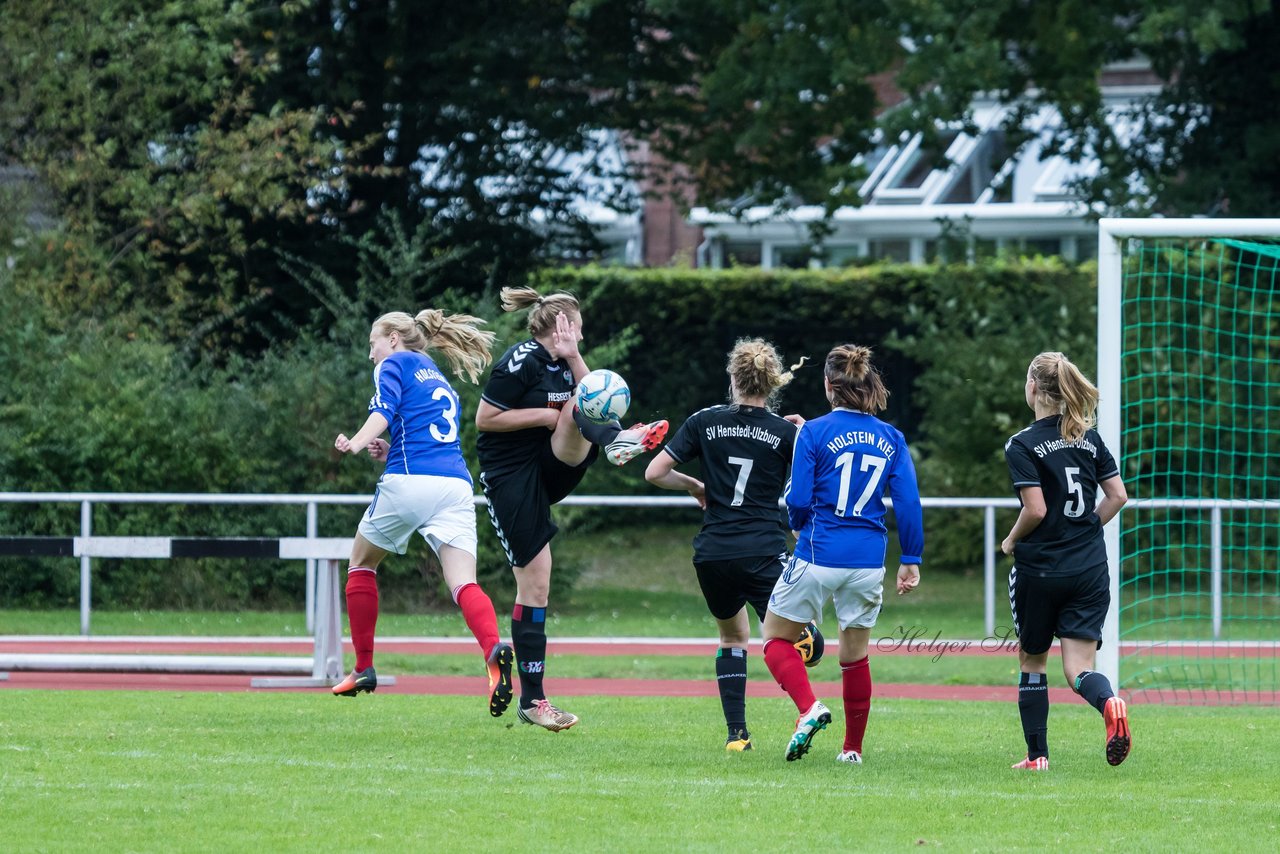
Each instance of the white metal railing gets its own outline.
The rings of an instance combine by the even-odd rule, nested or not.
[[[0,503],[76,503],[81,509],[79,538],[92,538],[93,506],[117,504],[198,504],[302,506],[306,509],[305,536],[310,540],[317,539],[317,518],[319,505],[363,505],[371,501],[371,495],[292,494],[66,493],[49,492],[45,493],[0,493]],[[1141,509],[1198,509],[1208,512],[1211,529],[1211,589],[1214,639],[1220,636],[1222,617],[1223,564],[1222,511],[1226,509],[1280,510],[1279,500],[1183,499],[1140,499],[1131,501],[1123,513],[1128,514]],[[996,509],[1016,510],[1020,505],[1015,497],[926,497],[921,499],[924,508],[973,509],[983,512],[984,541],[983,556],[984,601],[983,617],[985,633],[990,637],[995,632],[997,592],[996,573],[999,540],[996,525]],[[687,496],[578,495],[565,498],[560,504],[572,506],[693,508],[697,505]],[[80,625],[83,636],[90,633],[93,549],[80,549]],[[306,560],[306,614],[308,634],[314,632],[316,581],[316,559]],[[474,497],[477,507],[487,504],[482,495]],[[885,503],[891,507],[893,502],[886,496]]]
[[[79,537],[92,537],[94,505],[119,504],[197,504],[303,506],[306,510],[305,536],[311,540],[317,537],[317,514],[319,505],[361,505],[370,503],[371,495],[335,494],[69,493],[50,492],[0,493],[0,503],[79,503],[81,513]],[[931,497],[921,499],[924,508],[971,508],[984,511],[984,625],[987,636],[995,632],[997,539],[995,513],[997,508],[1016,509],[1019,505],[1016,498]],[[697,506],[689,496],[570,495],[559,503],[571,506],[692,508]],[[80,628],[83,635],[90,634],[93,554],[80,553]],[[306,616],[308,633],[314,632],[316,573],[316,560],[306,561]],[[474,499],[478,507],[488,503],[481,494]],[[891,507],[893,502],[887,496],[884,503]]]

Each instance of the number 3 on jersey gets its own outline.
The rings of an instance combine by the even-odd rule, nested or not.
[[[433,438],[442,443],[450,443],[456,440],[458,436],[458,425],[457,421],[458,403],[457,399],[447,386],[436,387],[432,394],[432,400],[445,400],[445,408],[442,415],[446,427],[443,431],[435,424],[430,425],[429,430]]]
[[[868,454],[862,454],[859,468],[863,472],[872,471],[850,513],[848,509],[848,500],[853,478],[853,466],[856,453],[846,451],[837,458],[836,465],[840,470],[840,481],[839,494],[835,514],[839,517],[850,515],[859,517],[869,500],[875,493],[888,461],[886,458]]]

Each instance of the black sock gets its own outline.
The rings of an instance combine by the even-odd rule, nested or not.
[[[1083,699],[1102,713],[1107,700],[1115,696],[1109,681],[1103,674],[1093,671],[1084,671],[1076,677],[1074,689]]]
[[[1047,739],[1047,721],[1049,710],[1049,702],[1047,690],[1047,682],[1045,674],[1021,672],[1019,681],[1018,704],[1022,725],[1027,746],[1027,756],[1032,759],[1048,756]]]
[[[726,647],[718,650],[716,656],[717,683],[729,737],[748,737],[745,716],[745,700],[747,677],[747,651],[739,648]]]
[[[521,692],[520,703],[522,708],[528,708],[537,700],[545,699],[543,685],[546,645],[545,619],[546,609],[515,603],[512,617],[512,640],[517,661]]]
[[[592,443],[603,447],[611,443],[622,430],[621,425],[616,420],[603,425],[595,423],[587,419],[575,405],[573,412],[574,420],[582,435]]]

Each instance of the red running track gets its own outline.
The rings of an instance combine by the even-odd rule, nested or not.
[[[7,680],[0,679],[0,690],[151,690],[181,692],[311,692],[323,697],[327,688],[253,688],[248,675],[66,672],[11,672]],[[554,694],[561,696],[719,697],[713,680],[586,679],[558,678],[554,680]],[[876,683],[876,699],[902,699],[1016,702],[1015,686],[977,686]],[[481,701],[487,694],[487,681],[482,677],[397,676],[395,685],[379,689],[380,694],[443,695],[475,696]],[[1137,694],[1135,701],[1176,705],[1280,705],[1280,692],[1217,692],[1193,695],[1188,692],[1147,692]],[[783,697],[781,690],[774,684],[754,680],[748,683],[748,697],[756,698]],[[837,682],[813,683],[819,697],[839,698],[841,687]],[[1078,698],[1067,688],[1050,688],[1052,703],[1077,702]]]
[[[99,654],[309,655],[314,647],[311,638],[238,638],[64,637],[0,637],[0,653]],[[548,639],[548,653],[605,656],[705,655],[713,651],[719,644],[713,639]],[[871,655],[958,656],[1017,656],[1016,641],[996,638],[984,640],[950,640],[937,638],[885,636],[871,641]],[[1271,658],[1280,655],[1280,643],[1251,645],[1170,643],[1152,644],[1122,643],[1122,655],[1134,654],[1145,648],[1152,655],[1192,658]],[[478,650],[473,640],[458,638],[386,638],[377,640],[378,652],[401,654],[472,654]],[[349,639],[344,639],[344,650],[352,652]],[[761,643],[755,639],[750,646],[758,651]]]
[[[0,640],[0,653],[184,655],[309,654],[313,645],[309,639],[207,638],[84,638],[69,637],[11,638]],[[247,675],[210,674],[13,671],[0,685],[0,689],[210,691],[307,691],[323,695],[327,688],[253,688]],[[719,697],[714,679],[659,679],[555,678],[555,696],[608,696]],[[548,652],[559,654],[582,654],[643,657],[657,655],[707,655],[719,645],[713,639],[681,641],[550,639]],[[1016,701],[1014,686],[964,686],[877,684],[877,697],[887,698]],[[489,688],[485,677],[396,675],[396,685],[382,687],[378,693],[456,695],[485,697]],[[477,654],[475,642],[465,639],[391,638],[377,642],[378,653],[417,654]],[[893,654],[935,655],[942,651],[965,655],[965,648],[903,644],[884,650]],[[750,697],[785,697],[776,684],[754,680],[747,685]],[[814,684],[815,691],[823,696],[839,697],[842,689],[838,681]],[[1066,689],[1051,689],[1065,700],[1073,695]]]
[[[302,691],[323,694],[328,689],[304,688],[250,688],[250,677],[243,675],[51,672],[11,672],[8,681],[0,681],[0,689],[107,690],[157,690],[183,692]],[[553,683],[555,696],[717,697],[718,693],[714,680],[577,679],[556,677]],[[1016,688],[1012,686],[967,686],[876,684],[875,692],[878,699],[935,699],[1016,702]],[[450,676],[446,677],[396,675],[396,685],[379,688],[379,694],[487,696],[488,686],[485,677]],[[748,683],[748,696],[754,698],[783,697],[782,692],[776,685],[755,680]],[[814,690],[819,696],[840,697],[840,683],[814,683]],[[1050,689],[1051,701],[1069,702],[1075,696],[1066,688]]]
[[[206,655],[284,654],[308,655],[313,647],[310,639],[205,638],[7,638],[0,640],[0,653]],[[0,689],[226,691],[309,691],[323,694],[324,688],[253,688],[247,675],[206,674],[15,671],[0,679]],[[557,696],[609,695],[613,696],[718,697],[714,680],[577,679],[556,677],[553,688]],[[564,654],[618,655],[639,657],[658,655],[705,655],[717,646],[714,640],[675,641],[551,639],[548,652]],[[1016,686],[982,686],[876,683],[876,696],[883,699],[929,699],[1016,702]],[[1012,655],[1012,649],[1000,649],[997,642],[926,639],[903,641],[884,639],[872,655]],[[382,687],[383,693],[485,696],[488,682],[482,677],[397,676],[397,685]],[[378,652],[406,654],[476,654],[474,641],[458,639],[392,638],[378,643]],[[1200,704],[1258,703],[1280,705],[1280,692],[1221,693],[1192,696],[1177,692],[1146,697],[1147,701]],[[1276,648],[1196,647],[1187,651],[1218,656],[1274,656]],[[779,697],[784,695],[775,684],[754,680],[747,685],[750,697]],[[840,683],[827,682],[813,685],[818,696],[839,697]],[[1067,688],[1050,688],[1052,702],[1074,702],[1074,694]],[[1173,653],[1175,644],[1158,648]]]

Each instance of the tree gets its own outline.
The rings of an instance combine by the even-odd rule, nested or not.
[[[852,157],[868,147],[877,104],[868,77],[884,68],[898,49],[892,31],[876,25],[884,4],[851,0],[797,0],[791,3],[652,0],[489,0],[468,4],[368,0],[341,8],[312,5],[310,25],[281,29],[281,56],[291,57],[279,78],[279,96],[293,106],[361,104],[348,134],[377,137],[339,191],[320,200],[334,227],[358,232],[375,227],[379,213],[393,207],[410,227],[425,223],[439,245],[437,280],[490,291],[523,273],[540,256],[576,257],[593,242],[581,212],[583,200],[624,210],[634,208],[648,161],[616,157],[616,148],[647,144],[667,161],[687,165],[699,198],[722,200],[745,196],[789,205],[798,194],[837,205],[848,199],[860,173]]]
[[[1135,143],[1107,158],[1117,171],[1129,170],[1142,179],[1144,194],[1138,198],[1150,209],[1171,215],[1274,216],[1280,205],[1280,125],[1272,105],[1280,94],[1280,59],[1275,48],[1280,29],[1274,4],[1260,0],[1238,0],[1234,2],[1153,4],[1138,28],[1139,43],[1163,79],[1170,81],[1158,96],[1134,112],[1140,130]],[[1124,200],[1124,190],[1105,185],[1114,201]]]
[[[1005,125],[1015,144],[1034,132],[1030,119],[1047,104],[1062,115],[1048,147],[1075,157],[1096,156],[1105,167],[1084,189],[1097,208],[1248,214],[1274,210],[1271,152],[1280,144],[1280,128],[1267,112],[1273,80],[1275,15],[1261,0],[1063,0],[1059,2],[943,0],[483,0],[461,5],[432,0],[85,0],[75,5],[9,0],[0,15],[0,156],[35,171],[58,230],[22,253],[26,281],[59,310],[123,316],[135,332],[147,325],[202,352],[255,351],[325,312],[300,257],[338,283],[359,279],[357,244],[404,245],[421,264],[409,293],[423,305],[454,288],[492,306],[492,292],[545,260],[581,258],[593,244],[584,204],[634,209],[648,160],[617,157],[617,149],[647,148],[683,167],[699,203],[720,207],[856,204],[862,173],[858,157],[885,135],[965,124],[976,93],[993,93],[1011,106]],[[1097,84],[1105,63],[1141,55],[1168,81],[1161,96],[1134,109],[1130,135],[1121,135]],[[890,80],[908,98],[886,111],[873,82]]]
[[[964,123],[974,96],[985,92],[1012,106],[1004,125],[1013,140],[1025,141],[1032,132],[1030,119],[1045,105],[1056,109],[1061,123],[1044,131],[1049,151],[1098,160],[1102,169],[1078,182],[1086,200],[1098,212],[1272,216],[1280,199],[1275,163],[1280,143],[1280,123],[1270,106],[1276,93],[1280,60],[1272,46],[1280,30],[1272,3],[1261,0],[1063,0],[1054,4],[1007,0],[978,4],[963,0],[925,0],[901,6],[903,33],[910,47],[897,80],[908,96],[909,107],[886,117],[889,130],[931,130],[940,121]],[[1127,105],[1105,104],[1098,80],[1106,63],[1145,58],[1161,82],[1158,94]]]
[[[210,0],[130,2],[106,0],[67,5],[17,0],[0,5],[0,66],[12,71],[0,79],[0,142],[7,157],[34,171],[50,196],[57,226],[24,254],[24,283],[67,315],[120,316],[138,333],[153,328],[170,337],[184,337],[221,320],[234,330],[245,306],[260,298],[267,285],[255,268],[274,228],[306,217],[308,195],[340,180],[344,171],[336,144],[315,132],[326,122],[342,120],[342,113],[260,106],[256,94],[275,68],[272,54],[248,49],[238,36],[252,28],[253,16],[243,4]]]
[[[61,10],[33,0],[13,0],[0,10],[0,64],[16,72],[0,84],[0,144],[10,158],[33,169],[52,191],[61,232],[41,263],[63,305],[160,315],[165,334],[250,349],[308,318],[316,302],[281,257],[305,257],[339,281],[356,277],[348,242],[380,229],[390,211],[431,265],[416,295],[424,303],[452,285],[477,294],[519,278],[539,258],[575,256],[592,243],[582,202],[633,208],[644,163],[616,157],[616,145],[648,144],[671,160],[688,164],[700,194],[711,199],[750,195],[788,205],[798,193],[836,203],[847,199],[859,172],[852,159],[872,133],[875,98],[866,77],[883,67],[897,50],[892,31],[876,25],[884,6],[847,0],[801,0],[785,7],[757,2],[646,0],[486,0],[461,6],[428,0],[358,0],[340,5],[314,0],[268,3],[92,0]]]

